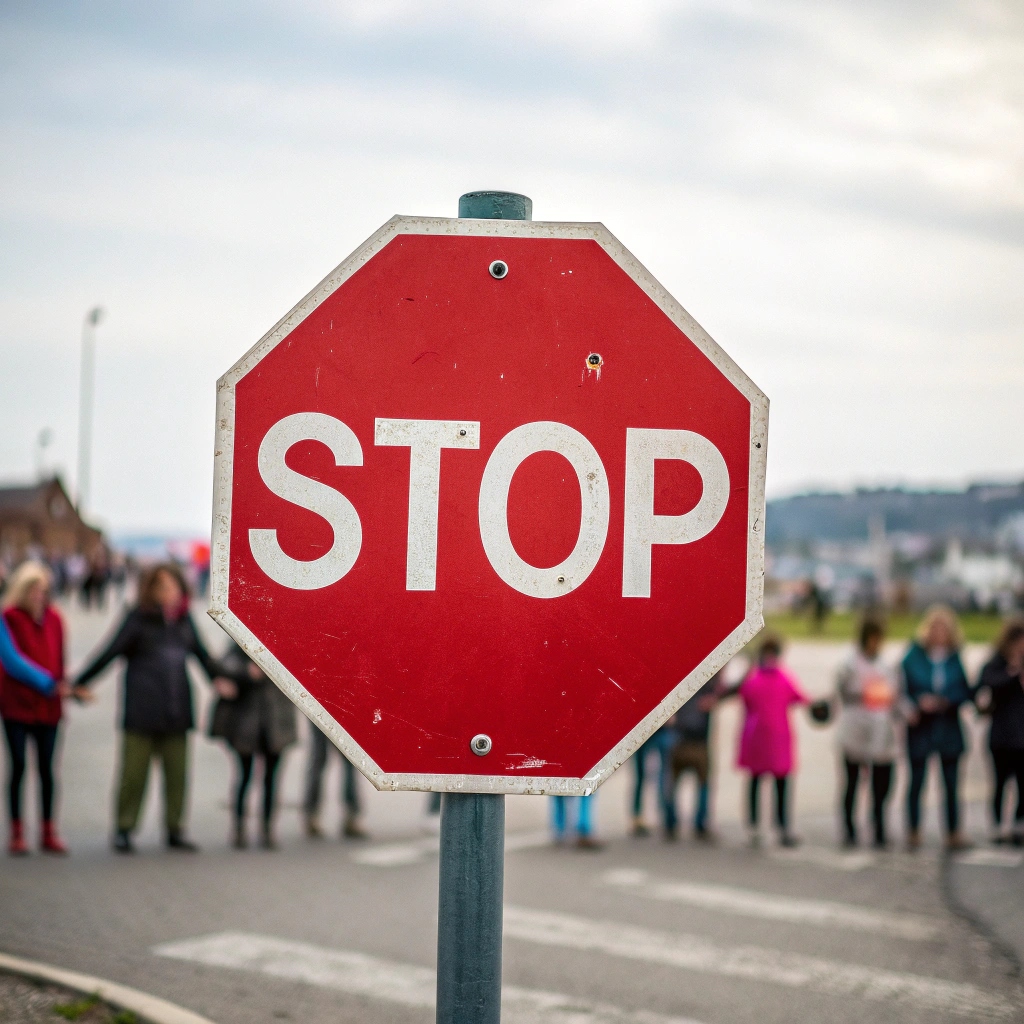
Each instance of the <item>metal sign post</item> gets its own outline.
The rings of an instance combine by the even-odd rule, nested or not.
[[[436,1021],[440,1024],[496,1024],[500,1021],[505,799],[503,795],[445,793],[442,798],[439,876]],[[473,192],[459,198],[459,218],[532,220],[532,200],[512,192]]]

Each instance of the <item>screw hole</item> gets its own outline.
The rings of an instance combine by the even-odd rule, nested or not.
[[[587,356],[587,361],[590,366],[595,367],[601,366],[603,362],[601,355],[597,353],[592,353]]]
[[[479,756],[484,756],[489,753],[492,747],[492,742],[489,736],[485,734],[477,734],[470,742],[470,746],[473,753]]]
[[[501,260],[494,260],[489,266],[489,273],[495,279],[500,280],[507,276],[509,269],[507,263]]]
[[[459,432],[459,436],[464,437],[467,435],[467,430],[464,428],[460,428]]]
[[[561,575],[560,574],[557,578],[557,582],[561,584],[565,583],[565,576]]]

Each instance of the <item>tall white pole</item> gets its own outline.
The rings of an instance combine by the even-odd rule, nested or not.
[[[83,322],[81,349],[78,441],[78,460],[76,484],[76,507],[80,515],[84,514],[88,498],[90,480],[93,401],[95,368],[95,331],[103,316],[102,307],[93,307],[86,315]]]

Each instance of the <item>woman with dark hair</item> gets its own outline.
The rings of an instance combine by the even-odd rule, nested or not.
[[[960,707],[972,697],[959,653],[963,640],[959,623],[954,612],[946,606],[936,605],[927,611],[917,631],[915,639],[902,662],[903,692],[907,722],[907,752],[910,765],[910,780],[908,790],[908,848],[915,851],[920,845],[920,805],[929,759],[936,755],[940,760],[946,799],[946,845],[949,850],[967,849],[970,845],[959,827],[958,773],[960,760],[966,748],[959,712]]]
[[[256,755],[262,760],[263,790],[261,843],[264,849],[277,848],[272,824],[276,808],[276,781],[283,751],[297,740],[296,712],[289,699],[235,643],[219,662],[219,677],[214,681],[219,697],[212,714],[210,735],[225,739],[238,758],[238,779],[234,795],[234,817],[233,844],[236,849],[244,849],[248,844],[245,824],[247,796]]]
[[[1005,623],[992,658],[983,668],[975,695],[977,700],[980,691],[987,691],[990,695],[986,711],[991,717],[989,747],[993,765],[994,781],[992,801],[993,842],[1005,842],[1007,838],[1002,831],[1003,807],[1006,785],[1012,777],[1016,781],[1017,797],[1014,824],[1010,839],[1016,846],[1024,845],[1024,619],[1017,618]]]
[[[874,832],[874,846],[885,848],[885,807],[892,785],[894,763],[897,753],[896,709],[898,693],[894,676],[880,658],[885,628],[878,619],[866,618],[861,625],[857,649],[838,672],[837,687],[841,711],[838,729],[838,739],[845,767],[846,785],[843,803],[844,845],[856,846],[857,837],[854,815],[858,785],[863,772],[870,770]]]
[[[759,789],[762,776],[772,776],[775,783],[775,815],[781,846],[788,847],[798,846],[799,840],[791,831],[789,812],[789,778],[794,766],[794,740],[789,719],[789,710],[793,705],[810,703],[796,682],[781,666],[782,643],[779,638],[769,635],[761,642],[757,666],[737,688],[745,711],[736,765],[750,772],[748,812],[752,846],[760,846],[759,817]]]
[[[134,852],[132,838],[144,799],[151,759],[161,758],[164,780],[166,843],[170,849],[192,853],[198,848],[186,838],[182,830],[187,778],[187,734],[194,726],[192,695],[186,666],[189,655],[197,659],[209,677],[217,675],[217,666],[202,644],[188,611],[187,586],[180,569],[170,562],[153,567],[140,579],[138,606],[128,611],[114,637],[77,678],[74,693],[85,694],[89,683],[117,658],[125,658],[122,757],[113,849],[124,854]]]

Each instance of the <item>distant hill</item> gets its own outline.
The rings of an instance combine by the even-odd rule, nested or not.
[[[1023,483],[1008,485],[978,484],[961,491],[915,491],[902,488],[869,490],[859,489],[850,493],[814,493],[769,501],[766,515],[766,540],[769,545],[780,547],[810,541],[854,541],[867,539],[870,523],[874,517],[882,517],[887,532],[918,534],[938,538],[958,537],[963,540],[990,541],[1002,523],[1015,514],[1024,514],[1024,487]]]

